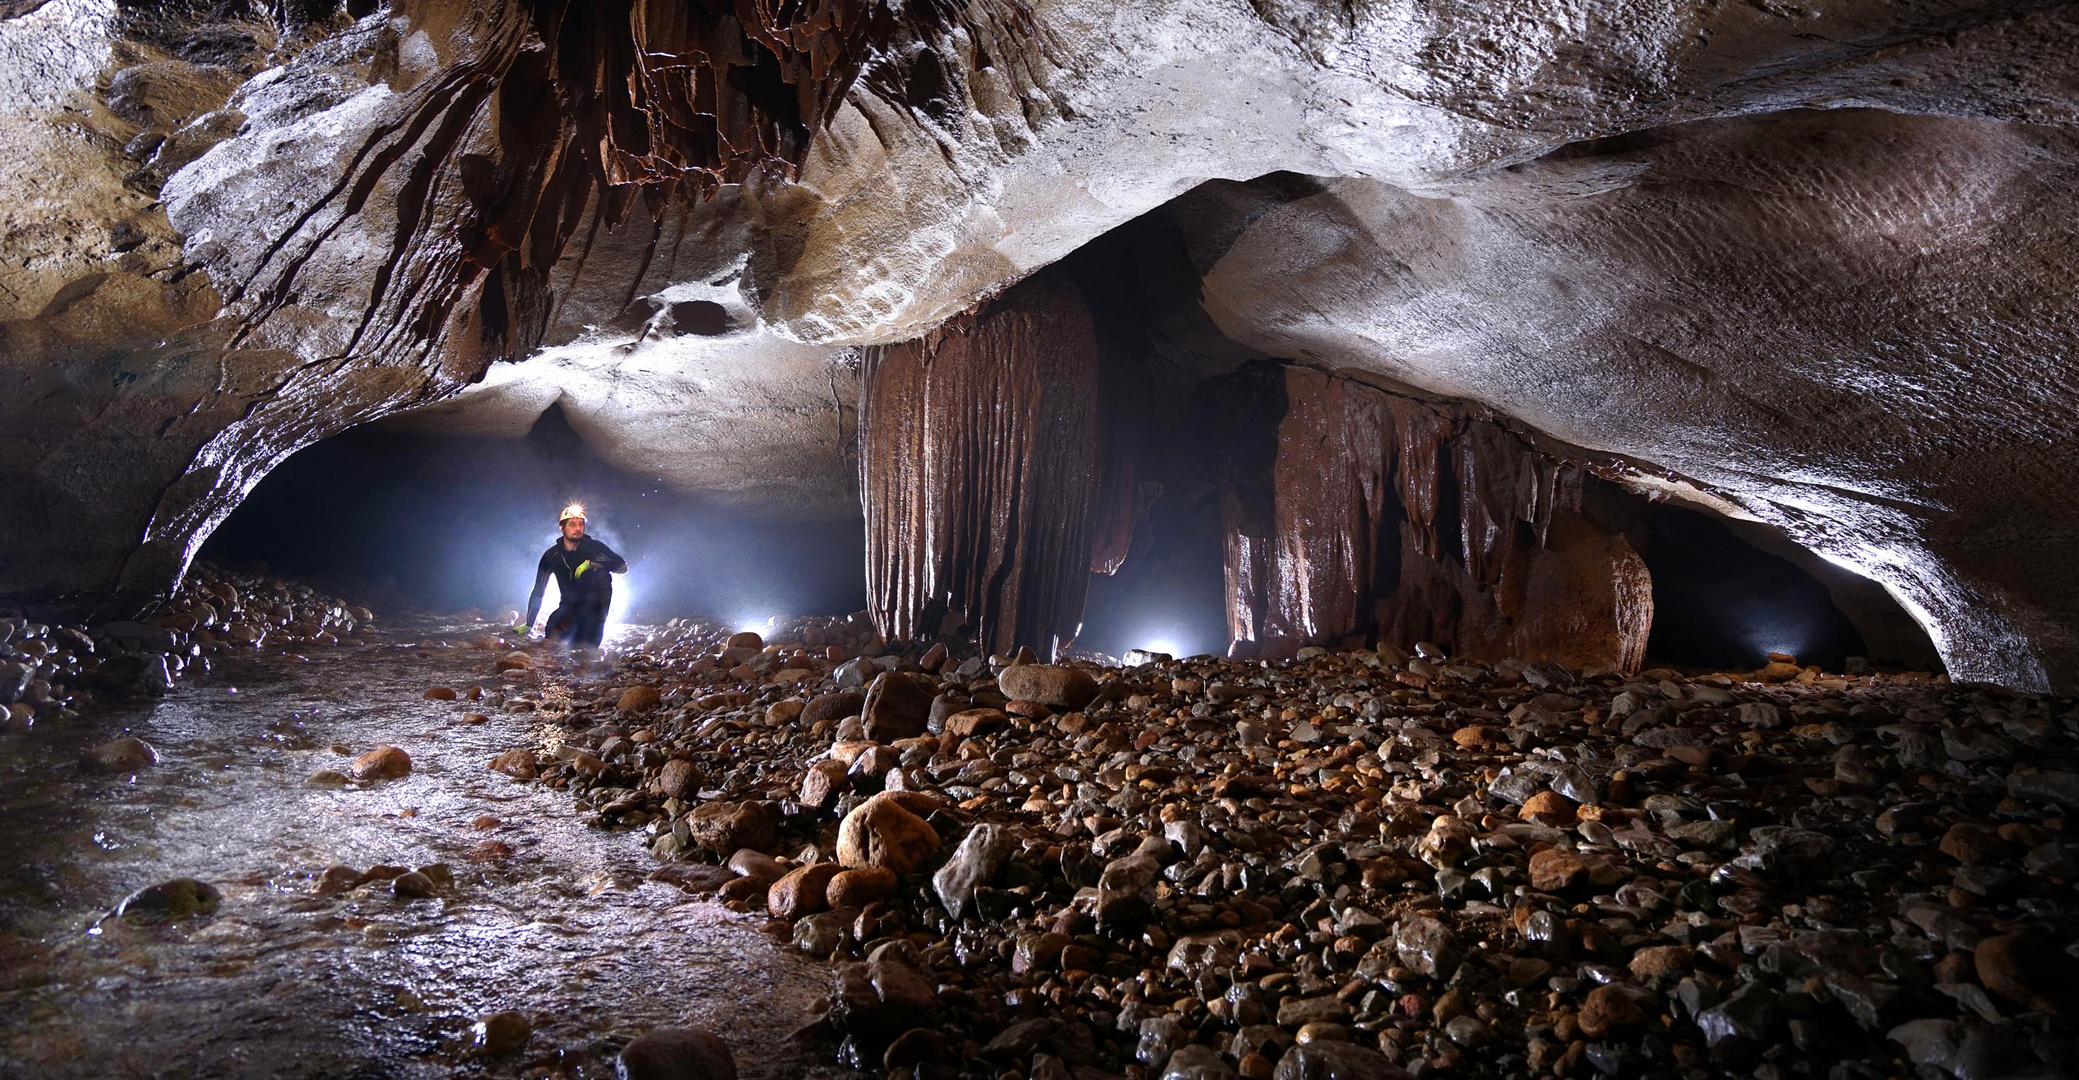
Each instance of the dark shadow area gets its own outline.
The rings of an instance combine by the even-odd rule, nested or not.
[[[615,580],[614,621],[659,621],[676,616],[703,616],[742,626],[783,614],[844,614],[864,607],[863,526],[858,518],[822,523],[759,521],[708,507],[654,480],[611,467],[584,445],[559,408],[551,406],[524,439],[507,440],[401,434],[374,427],[358,428],[299,452],[264,479],[203,547],[200,557],[227,564],[259,562],[280,573],[327,584],[382,608],[445,610],[524,608],[537,560],[557,536],[557,512],[570,501],[587,506],[589,530],[628,559],[632,569]],[[557,602],[552,580],[543,610]]]
[[[1224,579],[1221,522],[1218,499],[1209,494],[1196,500],[1169,495],[1157,498],[1137,527],[1131,554],[1114,575],[1092,575],[1078,648],[1120,657],[1136,647],[1182,656],[1204,654],[1225,655],[1229,636],[1224,614]]]
[[[1840,672],[1849,656],[1870,656],[1862,635],[1835,603],[1827,587],[1798,566],[1752,546],[1711,515],[1669,504],[1654,504],[1648,511],[1650,538],[1643,554],[1653,581],[1654,616],[1647,648],[1648,663],[1734,669],[1759,667],[1770,651],[1792,654],[1801,662]]]

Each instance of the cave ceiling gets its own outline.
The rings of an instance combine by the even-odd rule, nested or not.
[[[2079,513],[2065,494],[2079,478],[2079,329],[2074,300],[2079,10],[2051,3],[1404,2],[974,0],[964,3],[468,0],[273,4],[20,0],[0,6],[0,516],[10,524],[0,595],[161,590],[257,479],[298,448],[367,421],[509,435],[554,402],[608,459],[727,503],[816,517],[856,512],[861,349],[914,340],[1128,223],[1158,217],[1186,260],[1175,304],[1144,314],[1164,339],[1157,385],[1173,395],[1256,356],[1281,358],[1481,412],[1627,483],[1758,523],[1885,586],[1926,626],[1953,675],[2032,689],[2079,689]],[[73,552],[59,568],[19,558],[34,542]]]

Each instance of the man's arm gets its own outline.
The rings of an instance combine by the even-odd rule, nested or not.
[[[597,542],[597,552],[591,556],[591,560],[595,567],[606,570],[612,573],[624,573],[629,569],[625,560],[602,542]]]
[[[524,623],[522,625],[524,629],[531,631],[543,601],[546,585],[551,572],[545,563],[538,566],[537,577],[532,590]]]

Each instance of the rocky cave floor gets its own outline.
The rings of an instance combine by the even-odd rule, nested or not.
[[[2060,1077],[2079,1059],[2078,856],[2062,810],[2079,804],[2074,702],[1899,674],[1844,677],[1779,663],[1759,672],[1619,674],[1321,649],[1288,664],[1161,658],[1137,666],[1049,665],[886,650],[859,619],[792,621],[763,638],[680,623],[630,634],[607,663],[580,667],[473,626],[375,624],[324,598],[283,592],[256,613],[221,603],[171,642],[217,668],[158,701],[23,715],[0,746],[8,819],[0,992],[0,1075],[612,1075],[717,1076],[712,1045],[631,1038],[687,1024],[721,1033],[743,1075],[800,1076],[851,1068],[913,1078],[1580,1076]],[[10,650],[49,665],[64,658],[58,632],[13,622]],[[155,647],[103,633],[93,667],[151,680],[114,661]]]

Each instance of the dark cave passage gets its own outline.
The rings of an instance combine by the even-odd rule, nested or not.
[[[1696,667],[1749,669],[1761,666],[1771,652],[1794,655],[1799,662],[1841,672],[1851,656],[1896,664],[1900,658],[1873,656],[1860,631],[1836,605],[1825,585],[1792,563],[1747,543],[1720,521],[1705,513],[1667,504],[1655,504],[1649,514],[1650,539],[1643,554],[1652,576],[1655,615],[1647,648],[1650,662]]]
[[[1185,656],[1226,653],[1228,632],[1222,607],[1223,582],[1222,543],[1218,498],[1166,494],[1155,501],[1136,533],[1131,554],[1114,575],[1093,575],[1078,647],[1118,658],[1135,649]]]
[[[780,615],[846,614],[863,606],[861,526],[857,518],[832,522],[755,520],[703,505],[664,484],[614,467],[585,445],[559,407],[551,406],[522,440],[436,436],[388,431],[380,424],[356,429],[302,450],[265,478],[201,549],[200,558],[228,565],[259,562],[274,572],[325,583],[380,607],[444,611],[524,608],[538,557],[556,538],[556,514],[566,503],[581,502],[589,509],[588,530],[629,559],[631,571],[615,580],[614,622],[655,621],[694,615],[741,627]],[[544,611],[557,602],[552,581]]]

